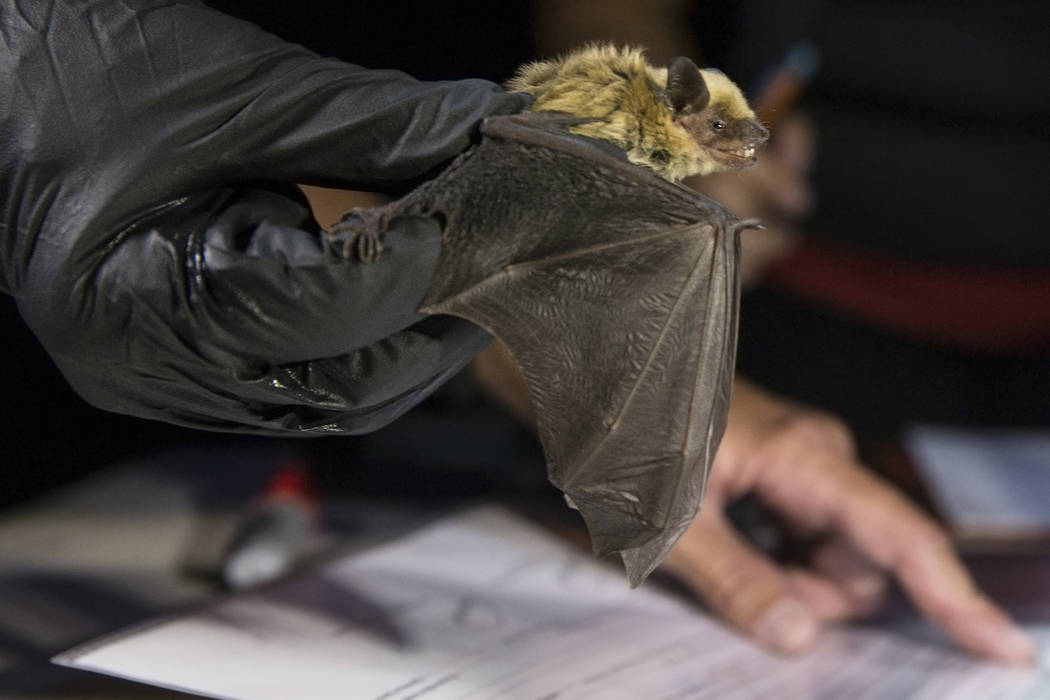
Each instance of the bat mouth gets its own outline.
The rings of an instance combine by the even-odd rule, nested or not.
[[[736,163],[740,165],[748,165],[753,164],[756,160],[756,155],[757,143],[751,142],[734,148],[716,149],[724,158],[727,162]]]
[[[747,168],[755,164],[757,160],[757,143],[750,142],[730,148],[718,148],[712,149],[715,159],[720,162],[723,169],[732,170]]]

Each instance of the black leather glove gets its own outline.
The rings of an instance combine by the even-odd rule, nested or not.
[[[489,339],[477,326],[449,317],[422,318],[416,311],[430,280],[440,247],[440,229],[430,218],[400,218],[384,238],[384,253],[373,265],[343,257],[341,243],[319,230],[294,182],[398,192],[434,173],[469,145],[482,117],[524,110],[528,99],[483,81],[423,83],[394,71],[371,71],[316,55],[193,2],[174,0],[0,0],[0,94],[3,213],[0,286],[15,297],[22,314],[73,387],[90,402],[107,409],[196,427],[261,432],[362,432],[379,427],[406,410],[467,362]]]

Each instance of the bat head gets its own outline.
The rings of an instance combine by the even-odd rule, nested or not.
[[[757,157],[757,148],[768,140],[769,132],[758,121],[739,88],[721,72],[714,69],[700,69],[687,57],[678,57],[668,67],[666,92],[675,123],[687,132],[700,149],[696,171],[700,174],[743,168],[755,164]]]

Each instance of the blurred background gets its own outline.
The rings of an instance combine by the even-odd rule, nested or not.
[[[359,1],[205,0],[211,5],[323,54],[373,68],[397,68],[425,80],[480,77],[503,83],[520,64],[597,40],[642,45],[655,65],[681,54],[723,70],[757,102],[789,68],[796,71],[791,89],[763,107],[773,138],[754,169],[690,182],[743,217],[758,216],[767,226],[743,240],[745,289],[740,326],[739,371],[779,395],[841,416],[856,433],[863,457],[889,471],[910,426],[930,423],[969,427],[1050,428],[1050,247],[1045,206],[1050,188],[1050,11],[1045,0],[903,2],[899,0],[689,2],[666,0]],[[370,435],[295,440],[209,434],[95,410],[72,392],[21,320],[11,297],[0,297],[5,403],[3,430],[0,551],[40,566],[39,553],[86,551],[108,541],[114,568],[145,565],[127,553],[158,548],[180,558],[194,528],[185,513],[220,508],[202,494],[222,491],[226,508],[253,502],[272,474],[290,464],[306,467],[322,500],[396,497],[434,505],[496,493],[559,500],[546,481],[542,453],[531,431],[511,414],[528,414],[510,391],[495,399],[480,388],[513,381],[499,372],[499,349],[391,426]],[[0,629],[0,684],[26,677],[21,666],[4,672],[3,655],[46,665],[46,655],[186,597],[184,590],[149,602],[104,593],[119,613],[102,622],[88,620],[98,602],[76,604],[89,581],[31,572],[0,573],[0,595],[25,610],[56,610],[40,596],[49,586],[86,624],[61,616],[50,641],[28,644],[7,617]],[[54,520],[55,528],[13,525],[31,500],[76,480],[84,497],[57,496],[56,509],[90,501],[81,511],[103,529],[83,535],[84,519]],[[156,521],[138,534],[121,518],[105,519],[130,504]],[[356,527],[329,511],[327,524],[336,530]],[[85,479],[115,464],[119,474]],[[39,631],[35,616],[24,628]]]
[[[739,370],[775,392],[828,410],[848,420],[866,453],[899,439],[901,428],[916,422],[1018,426],[1050,426],[1050,244],[1043,205],[1050,188],[1048,5],[1037,0],[926,2],[850,0],[841,2],[567,0],[430,2],[300,2],[210,0],[211,5],[316,51],[369,67],[402,69],[422,79],[482,77],[502,83],[522,63],[599,39],[643,45],[656,65],[683,54],[724,70],[755,99],[795,49],[804,47],[816,69],[797,95],[763,115],[775,134],[758,168],[694,183],[744,217],[760,216],[768,227],[745,240],[746,289],[741,324]],[[419,488],[422,493],[532,480],[538,453],[527,433],[500,418],[467,375],[399,423],[373,436],[292,441],[330,486]],[[213,443],[224,438],[94,410],[71,392],[20,319],[11,298],[0,298],[5,378],[4,475],[0,506],[14,504],[117,459],[171,445]],[[517,468],[518,454],[527,454],[527,477]],[[500,474],[493,474],[492,462],[516,465]]]

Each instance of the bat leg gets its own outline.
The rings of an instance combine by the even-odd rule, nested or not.
[[[379,235],[387,228],[386,214],[380,209],[372,209],[354,208],[335,224],[329,232],[330,236],[343,239],[343,256],[349,258],[355,255],[362,263],[370,263],[376,261],[384,249]]]

